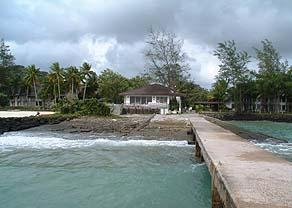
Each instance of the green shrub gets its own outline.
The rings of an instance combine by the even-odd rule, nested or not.
[[[106,103],[101,100],[98,100],[94,98],[88,99],[83,102],[77,99],[70,99],[66,98],[62,100],[56,105],[55,105],[54,109],[60,111],[61,114],[72,114],[91,115],[95,115],[106,116],[110,115],[110,108]]]
[[[200,112],[204,110],[204,106],[200,104],[196,105],[195,104],[194,109],[198,112]]]
[[[176,99],[175,97],[174,99],[170,100],[170,110],[172,111],[180,109],[179,108],[179,104]]]
[[[9,104],[9,99],[7,95],[3,93],[0,92],[0,106],[5,107],[3,106],[8,106]]]
[[[81,111],[82,105],[81,101],[80,101],[77,99],[73,99],[63,98],[59,103],[55,105],[54,109],[57,110],[59,110],[61,114],[73,114]]]
[[[86,115],[97,115],[106,116],[110,115],[110,107],[104,102],[100,100],[94,99],[96,98],[90,98],[92,99],[88,99],[83,103],[82,108],[81,114]]]

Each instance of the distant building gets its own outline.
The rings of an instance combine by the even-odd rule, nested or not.
[[[166,87],[159,84],[152,84],[145,87],[140,88],[121,93],[119,94],[124,97],[124,102],[123,107],[127,112],[131,112],[132,108],[133,112],[142,112],[145,110],[153,110],[153,111],[161,114],[165,114],[169,113],[171,100],[176,99],[178,103],[179,107],[178,111],[181,112],[181,97],[182,97],[186,96],[184,94],[175,92],[171,89]]]
[[[278,97],[276,96],[265,96],[259,95],[255,98],[249,97],[248,96],[243,98],[241,105],[241,111],[243,112],[247,112],[268,113],[279,113],[292,112],[292,97],[288,97],[283,94]],[[227,98],[222,104],[228,109],[234,111],[235,109],[235,104],[231,97]],[[208,103],[210,102],[195,102],[195,104],[201,104]]]
[[[10,97],[9,103],[10,107],[36,107],[49,108],[53,106],[57,101],[58,98],[54,99],[52,98],[44,99],[38,98],[38,100],[36,100],[34,93],[30,93],[26,95],[27,94],[21,93],[20,94],[16,94]],[[62,93],[61,98],[61,99],[65,97],[64,96]]]
[[[10,101],[9,103],[11,107],[25,107],[23,106],[36,107],[37,105],[37,101],[34,95],[35,94],[31,94],[33,93],[27,95],[23,94],[17,94],[13,96],[10,97]],[[41,106],[43,105],[43,101],[40,99],[38,99],[39,105]]]
[[[282,94],[282,95],[278,97],[272,96],[258,96],[255,102],[254,107],[254,111],[257,112],[278,112],[282,113],[286,112],[290,112],[292,111],[292,107],[291,103],[292,99],[285,96],[285,94]]]

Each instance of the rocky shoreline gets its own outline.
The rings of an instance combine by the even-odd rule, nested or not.
[[[29,117],[16,117],[0,118],[0,134],[2,134],[5,132],[22,130],[38,126],[48,124],[52,125],[53,124],[57,124],[67,120],[69,119],[61,116],[49,116],[43,117],[35,116],[31,116]]]
[[[126,115],[119,118],[101,117],[80,117],[69,120],[53,125],[43,125],[40,129],[47,131],[65,133],[73,134],[76,133],[92,134],[113,135],[120,136],[124,138],[131,137],[131,139],[140,139],[169,140],[186,140],[191,143],[193,136],[187,135],[187,131],[191,128],[189,121],[182,118],[178,115],[169,115],[165,116],[161,115]]]

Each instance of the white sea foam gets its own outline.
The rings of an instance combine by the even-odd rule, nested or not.
[[[39,149],[43,148],[47,148],[51,149],[62,148],[66,149],[71,148],[78,148],[94,146],[94,145],[101,146],[186,146],[188,145],[187,141],[170,141],[148,140],[135,140],[131,139],[127,140],[114,140],[106,138],[90,139],[92,140],[84,139],[76,139],[72,140],[68,139],[64,139],[59,137],[35,136],[26,134],[22,135],[23,134],[8,134],[10,133],[0,136],[0,149],[4,150],[5,149],[10,149],[33,148]]]
[[[273,153],[281,154],[286,155],[292,155],[292,144],[290,143],[281,143],[277,144],[265,143],[256,143],[254,144],[264,149]]]
[[[191,168],[193,172],[196,171],[197,168],[203,167],[207,164],[203,163],[194,163],[196,164],[192,164],[191,167]]]

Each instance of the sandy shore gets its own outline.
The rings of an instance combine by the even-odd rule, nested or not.
[[[4,118],[13,117],[26,117],[33,116],[37,115],[38,112],[41,114],[50,115],[55,113],[56,112],[49,111],[24,111],[16,110],[13,110],[9,111],[0,111],[0,117]]]

